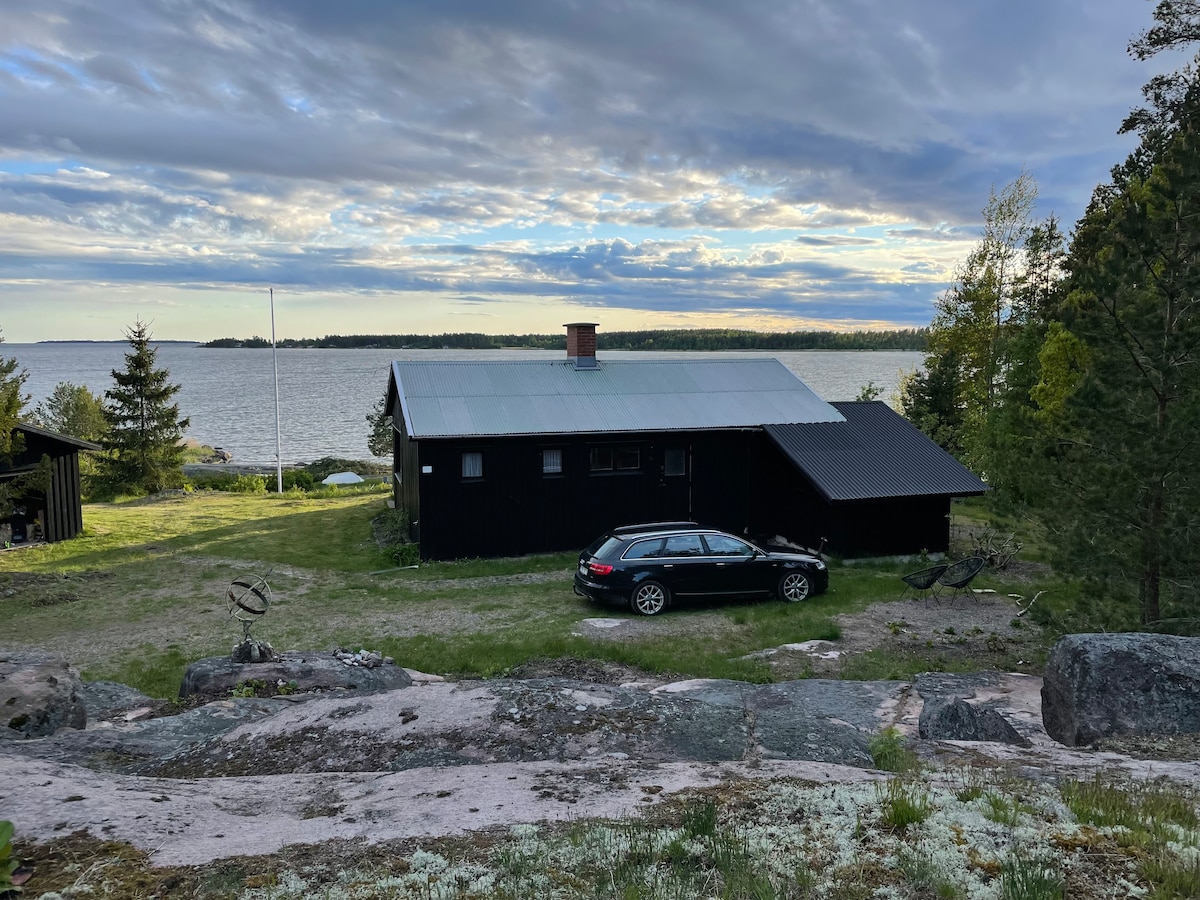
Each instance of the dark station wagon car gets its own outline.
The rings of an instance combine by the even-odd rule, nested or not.
[[[636,614],[656,615],[676,599],[703,596],[777,596],[786,602],[799,602],[828,588],[827,565],[817,556],[805,553],[768,551],[740,537],[692,523],[674,522],[624,526],[606,532],[581,553],[574,579],[575,593],[593,600],[626,603]]]

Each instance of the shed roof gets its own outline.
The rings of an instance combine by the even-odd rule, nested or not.
[[[14,426],[17,430],[71,446],[84,450],[98,451],[102,449],[101,445],[37,426],[27,422],[19,422]]]
[[[844,422],[814,424],[796,423],[767,425],[765,430],[774,442],[812,482],[817,490],[830,502],[896,497],[932,496],[971,496],[986,493],[987,485],[913,425],[881,401],[866,402],[840,402],[832,404],[844,417]]]
[[[768,423],[841,422],[842,414],[821,399],[777,359],[601,361],[595,369],[578,369],[567,359],[553,360],[393,362],[393,388],[400,396],[408,435],[420,438],[724,429],[761,426]]]

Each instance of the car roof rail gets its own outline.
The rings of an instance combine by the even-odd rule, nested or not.
[[[671,521],[669,522],[658,522],[619,526],[609,530],[613,534],[630,534],[683,528],[687,529],[700,527],[697,522],[687,521]]]

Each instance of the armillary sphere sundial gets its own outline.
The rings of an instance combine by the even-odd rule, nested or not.
[[[251,638],[250,630],[252,625],[263,617],[269,609],[271,601],[271,589],[263,576],[253,575],[241,575],[231,581],[226,593],[227,604],[230,618],[241,622],[243,630],[243,641],[234,648],[233,657],[234,662],[265,662],[273,659],[274,653],[271,644]]]

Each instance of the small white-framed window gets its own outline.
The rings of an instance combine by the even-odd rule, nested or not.
[[[478,479],[483,477],[482,453],[477,451],[462,452],[462,477],[465,479]]]
[[[686,474],[686,451],[681,448],[670,448],[665,450],[664,455],[664,476],[681,476]]]
[[[541,451],[542,461],[542,470],[543,474],[562,474],[562,451],[558,448],[548,448]]]

